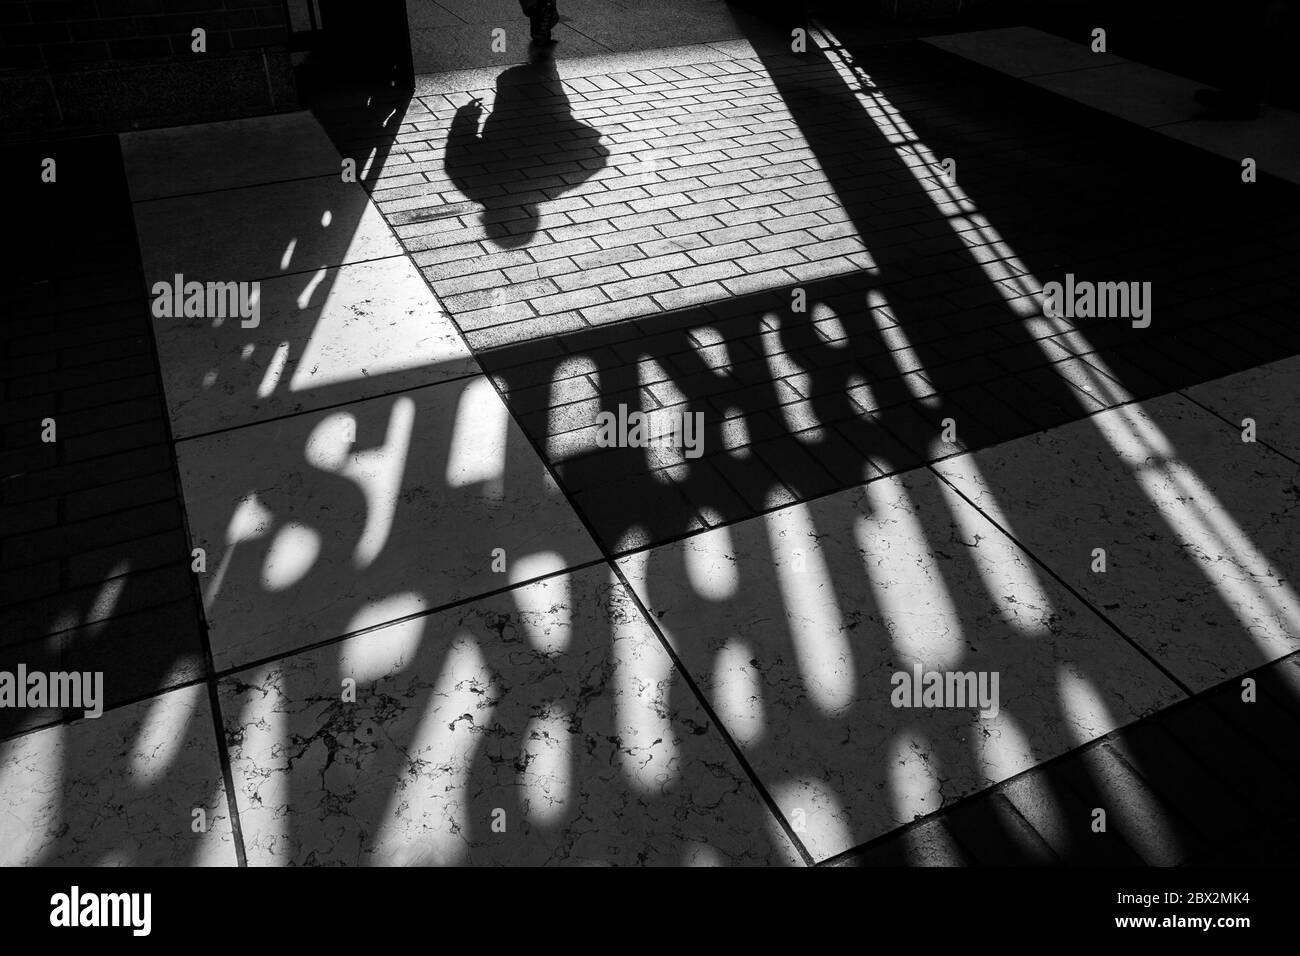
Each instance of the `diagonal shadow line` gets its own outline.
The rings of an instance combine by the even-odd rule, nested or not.
[[[745,341],[751,346],[756,343],[757,339],[763,335],[777,335],[779,338],[784,333],[765,327],[763,332],[758,331],[758,327],[751,324],[750,331]],[[710,311],[707,313],[710,321],[720,321],[732,317],[724,314],[725,309],[718,307],[717,311]],[[816,343],[813,338],[806,335],[803,338],[803,349],[816,349],[819,347]],[[867,362],[871,357],[880,353],[876,351],[871,350],[859,356],[855,351],[855,358],[859,358],[862,362]],[[688,372],[693,371],[700,374],[703,371],[698,364],[692,364],[694,359],[684,359],[688,364]],[[863,288],[854,288],[850,286],[847,292],[860,299],[860,296],[863,291]],[[684,349],[682,354],[689,355],[695,355],[694,342],[688,348]],[[795,325],[792,331],[795,333],[808,330],[808,326],[803,326]],[[787,304],[781,301],[780,303],[773,301],[773,310],[774,312],[778,305],[783,307]],[[753,361],[758,362],[763,361],[758,354],[754,354]],[[761,381],[757,383],[760,387],[760,391],[768,391]],[[587,343],[593,343],[597,338],[593,336],[591,340],[586,340]],[[674,330],[670,324],[666,331],[673,332]],[[679,316],[671,321],[679,321],[681,316]],[[789,333],[783,336],[787,338],[792,337]],[[593,346],[587,350],[595,350]],[[815,299],[815,301],[823,301],[820,299]],[[941,340],[935,339],[935,343]],[[534,433],[529,431],[530,436]],[[793,337],[799,338],[795,334]],[[753,348],[749,349],[753,353]],[[579,349],[579,354],[582,350],[583,349]],[[625,586],[628,582],[624,581]],[[642,608],[643,613],[646,610]],[[814,363],[813,367],[817,367]],[[901,390],[898,394],[902,394]],[[609,343],[602,343],[604,345]]]
[[[1066,397],[1065,405],[1073,404],[1077,406],[1081,401],[1081,396],[1067,389],[1064,383],[1049,381],[1048,387],[1049,391],[1055,390],[1057,395]],[[994,296],[990,295],[985,297],[981,304],[991,306],[1001,305]],[[565,351],[569,353],[582,352],[581,348],[575,348],[571,339],[565,342]],[[513,364],[509,357],[501,362],[503,367],[508,367]],[[1098,409],[1091,409],[1088,413],[1093,413]],[[1185,369],[1181,374],[1187,374]],[[1014,344],[1023,344],[1018,342]]]

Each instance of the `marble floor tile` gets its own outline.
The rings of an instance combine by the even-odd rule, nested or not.
[[[1011,534],[1193,691],[1200,691],[1300,648],[1300,554],[1295,533],[1300,474],[1296,464],[1260,445],[1242,443],[1241,432],[1176,394],[1116,409],[1061,428],[942,463],[936,467],[981,509],[1001,511]],[[1105,549],[1105,572],[1100,569],[1095,549]]]
[[[143,131],[124,132],[119,137],[132,200],[137,201],[317,176],[340,175],[341,157],[319,122],[307,111]]]
[[[1151,126],[1188,119],[1200,111],[1193,97],[1201,83],[1138,63],[1122,62],[1096,68],[1075,70],[1037,77],[1030,80],[1037,86],[1142,126]]]
[[[801,860],[623,587],[611,581],[607,565],[555,576],[462,607],[392,625],[232,675],[221,683],[221,701],[249,864],[435,865],[796,864]]]
[[[436,0],[436,5],[455,16],[461,23],[494,24],[506,21],[515,21],[523,19],[517,0]]]
[[[436,0],[406,0],[405,5],[407,13],[408,22],[413,29],[426,28],[447,25],[458,25],[464,23],[464,19],[453,12]]]
[[[152,291],[156,282],[173,282],[176,274],[184,275],[185,281],[216,282],[265,280],[284,274],[314,274],[320,269],[401,254],[401,246],[361,186],[332,177],[301,180],[137,203],[133,207],[147,286]]]
[[[621,559],[619,564],[781,809],[817,860],[828,858],[1181,698],[1179,690],[930,472],[921,468]],[[984,674],[985,701],[998,700],[982,717],[976,701],[934,708],[906,692],[918,669],[928,672]]]
[[[1108,54],[1092,53],[1089,47],[1033,28],[1015,27],[922,38],[931,45],[1120,117],[1154,129],[1167,136],[1237,162],[1246,156],[1255,159],[1261,171],[1291,182],[1300,182],[1300,116],[1286,109],[1265,109],[1261,117],[1253,121],[1221,121],[1198,116],[1199,109],[1190,98],[1193,92],[1204,84]]]
[[[194,546],[206,549],[206,569],[200,581],[217,669],[239,666],[426,609],[469,598],[597,558],[599,552],[486,378],[474,377],[179,442],[178,460]]]
[[[1243,430],[1246,418],[1253,419],[1257,441],[1267,444],[1296,461],[1300,461],[1300,356],[1295,356],[1188,388],[1183,392],[1194,400]]]
[[[1178,140],[1227,158],[1239,164],[1243,157],[1254,158],[1260,171],[1292,183],[1300,183],[1300,115],[1286,109],[1266,107],[1258,120],[1237,122],[1195,118],[1159,126],[1159,132]]]
[[[479,370],[450,319],[407,257],[401,256],[325,269],[314,275],[281,276],[261,282],[260,324],[246,329],[238,318],[153,318],[174,437],[181,438],[473,374]]]
[[[59,725],[0,743],[0,865],[156,866],[235,865],[236,856],[206,686],[193,685],[104,713],[101,717]]]
[[[947,35],[926,37],[924,41],[939,48],[1016,77],[1027,77],[1095,67],[1122,62],[1122,58],[1108,53],[1093,53],[1089,47],[1031,27],[1017,26]]]
[[[43,639],[0,646],[0,671],[15,673],[21,664],[30,672],[103,672],[103,708],[111,708],[204,678],[204,651],[197,609],[188,596],[183,600],[158,605],[74,627]],[[0,707],[0,738],[82,716],[78,709]],[[119,586],[145,594],[159,590],[158,579],[142,576],[106,581],[100,595],[107,597]],[[183,545],[178,532],[176,545]]]
[[[573,26],[607,49],[618,51],[708,43],[725,40],[743,40],[747,30],[736,22],[743,14],[741,7],[720,3],[710,4],[690,3],[684,4],[658,3],[654,5],[631,5],[612,16],[581,16],[578,10],[574,9]]]
[[[529,25],[516,4],[508,17],[496,19],[487,23],[460,24],[411,29],[414,71],[418,74],[438,73],[477,68],[504,69],[527,60],[530,42]],[[552,31],[554,57],[579,57],[608,52],[608,47],[572,28],[563,19]],[[499,29],[506,31],[505,49],[494,50],[492,30]]]

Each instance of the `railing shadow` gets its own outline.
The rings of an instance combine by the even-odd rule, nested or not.
[[[1183,696],[1156,654],[1120,637],[1081,603],[1068,571],[1028,559],[970,504],[1034,547],[1055,517],[1093,505],[1093,483],[1054,487],[1048,511],[1033,507],[1034,475],[996,458],[963,485],[955,456],[1077,421],[1072,451],[1108,481],[1108,506],[1169,553],[1185,529],[1170,525],[1114,434],[1084,424],[1101,410],[1297,352],[1289,332],[1197,365],[1194,358],[1245,321],[1199,264],[1149,246],[1178,194],[1219,167],[1116,126],[1116,141],[1161,158],[1169,182],[1130,186],[1131,209],[1150,220],[1118,240],[1100,212],[1114,197],[1082,179],[1085,169],[1117,164],[1114,144],[1083,151],[1077,182],[1050,173],[1050,158],[1078,148],[1069,115],[1048,122],[1042,96],[1007,84],[997,101],[956,95],[942,59],[911,48],[856,51],[881,95],[934,155],[956,155],[965,200],[936,192],[897,148],[920,157],[887,110],[870,115],[827,52],[760,58],[875,264],[869,272],[805,281],[802,311],[788,287],[478,354],[485,379],[442,381],[436,361],[423,388],[388,373],[306,389],[292,417],[196,439],[182,459],[193,531],[217,543],[247,506],[249,519],[210,550],[224,577],[205,592],[222,717],[250,863],[792,862],[791,836],[820,860],[940,808]],[[1161,306],[1153,336],[1100,320],[1057,329],[1043,346],[1026,284],[1058,277],[1065,262],[1109,280],[1155,278]],[[899,710],[890,702],[890,675],[913,666],[1003,674],[1000,723],[984,724],[968,709]],[[1239,487],[1211,445],[1216,422],[1153,403],[1149,414],[1169,443],[1158,456],[1198,477],[1236,528],[1260,528],[1249,504],[1215,492]],[[1199,213],[1216,227],[1266,230],[1294,207],[1294,193],[1274,184],[1259,204],[1207,187]],[[1241,609],[1206,584],[1207,565],[1182,557],[1149,584],[1196,593],[1196,613],[1228,629]],[[623,405],[652,417],[652,447],[600,447],[595,416]],[[1062,811],[1106,803],[1104,782],[1085,776],[1047,791]],[[694,459],[663,437],[680,414],[703,414],[703,456]],[[1096,851],[1076,820],[1073,861],[1141,859],[1121,837]],[[982,214],[1013,254],[987,260],[960,236]],[[1008,137],[1036,174],[1010,184],[996,170],[998,137]],[[1248,670],[1271,659],[1239,626],[1224,657]],[[87,852],[75,828],[47,845],[42,861]],[[1286,579],[1290,554],[1264,554]],[[154,785],[180,803],[177,776]],[[89,766],[91,753],[70,749],[68,766]],[[1070,218],[1092,200],[1099,209],[1091,221]],[[398,127],[382,122],[378,156]],[[956,422],[956,441],[943,442],[944,418]],[[784,819],[755,794],[759,780]]]

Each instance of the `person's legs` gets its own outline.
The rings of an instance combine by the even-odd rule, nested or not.
[[[532,37],[536,40],[549,40],[551,30],[558,21],[558,14],[556,6],[556,0],[520,0],[522,10],[530,19]]]

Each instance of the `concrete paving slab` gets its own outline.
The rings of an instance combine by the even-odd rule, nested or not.
[[[802,860],[724,743],[626,591],[600,567],[554,577],[443,613],[381,628],[333,645],[233,675],[220,685],[243,829],[251,864],[421,865],[798,865]],[[355,680],[355,703],[341,700],[340,686]]]
[[[178,460],[195,547],[206,547],[209,573],[201,580],[214,660],[222,670],[506,587],[528,577],[556,571],[598,558],[598,551],[487,380],[479,376],[227,431],[180,444]]]
[[[319,122],[306,111],[269,116],[121,134],[120,139],[132,200],[138,201],[319,176],[339,175],[341,159]]]
[[[192,685],[106,713],[102,716],[41,730],[0,744],[0,858],[2,865],[149,866],[236,865],[236,854],[206,686]]]
[[[805,841],[816,860],[826,859],[1179,699],[1182,692],[1004,538],[987,520],[923,469],[714,530],[618,562],[789,820],[806,825]],[[894,707],[899,673],[910,681],[913,671],[998,674],[1001,705],[997,716],[982,718],[977,707]]]
[[[1193,692],[1201,690],[1300,649],[1300,603],[1294,586],[1300,561],[1288,517],[1296,502],[1297,465],[1259,445],[1243,444],[1239,432],[1180,396],[1167,396],[1138,405],[1124,406],[1051,431],[939,464],[937,469],[981,510],[1005,516],[1004,528]],[[1101,568],[1095,549],[1105,549],[1105,572]]]

